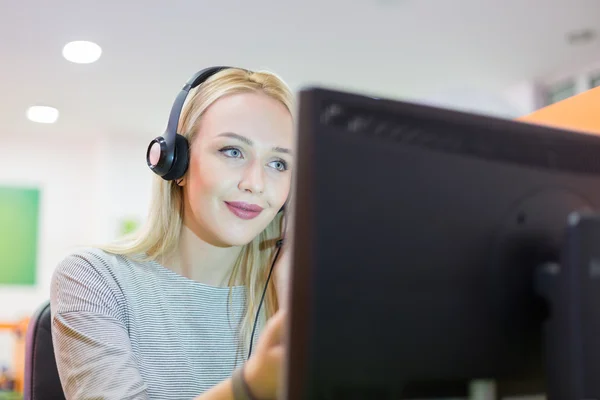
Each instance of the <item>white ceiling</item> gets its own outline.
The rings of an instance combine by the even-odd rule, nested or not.
[[[464,87],[496,92],[514,83],[595,61],[600,56],[600,40],[578,48],[566,44],[565,34],[574,29],[600,26],[600,0],[241,0],[219,1],[183,0],[0,0],[0,137],[9,134],[71,135],[130,134],[151,137],[162,134],[173,99],[184,82],[199,69],[214,64],[238,65],[251,68],[268,68],[278,73],[296,90],[304,85],[317,84],[399,98],[417,98],[448,89]],[[61,55],[62,45],[73,40],[93,40],[103,47],[103,56],[96,64],[82,65],[68,63]],[[32,104],[46,104],[59,108],[61,115],[56,125],[35,124],[25,119],[25,109]]]

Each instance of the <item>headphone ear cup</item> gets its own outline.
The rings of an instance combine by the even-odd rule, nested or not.
[[[186,172],[188,168],[189,164],[189,145],[188,141],[183,135],[177,134],[176,136],[174,157],[173,160],[173,165],[169,172],[162,179],[169,180],[176,180],[182,178]]]

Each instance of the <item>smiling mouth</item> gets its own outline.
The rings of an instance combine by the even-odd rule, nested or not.
[[[231,212],[239,218],[246,220],[249,220],[257,217],[263,210],[263,208],[255,204],[251,204],[243,202],[225,202],[226,205]]]

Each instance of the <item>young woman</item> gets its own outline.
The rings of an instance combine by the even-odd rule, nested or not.
[[[293,159],[294,133],[292,95],[282,80],[270,73],[228,68],[214,74],[189,94],[176,130],[189,142],[189,165],[180,179],[168,180],[156,177],[148,221],[136,236],[125,241],[101,248],[87,248],[74,252],[59,264],[53,276],[51,292],[52,331],[59,374],[67,399],[231,399],[238,398],[273,399],[276,395],[283,354],[280,341],[284,316],[279,307],[275,279],[271,279],[261,308],[257,333],[251,337],[259,303],[283,228],[283,207],[290,193]],[[247,359],[248,348],[255,339],[251,357]],[[158,157],[151,151],[150,158]]]

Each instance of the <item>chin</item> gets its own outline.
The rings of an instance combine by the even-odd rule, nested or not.
[[[250,243],[262,233],[266,227],[261,224],[252,224],[255,226],[248,226],[244,223],[242,224],[233,224],[228,227],[230,229],[222,230],[220,231],[218,236],[220,240],[230,246],[243,246]]]
[[[227,247],[231,246],[235,247],[244,246],[252,242],[261,232],[249,227],[231,225],[226,229],[219,229],[215,232],[218,239],[223,245]]]
[[[234,217],[234,219],[220,226],[218,230],[219,236],[221,240],[233,246],[243,246],[250,243],[266,229],[273,220],[274,216],[267,215],[261,216],[253,220],[241,221]],[[227,220],[223,219],[224,223]]]
[[[239,247],[244,246],[250,243],[255,239],[257,235],[250,237],[246,235],[225,235],[221,237],[221,241],[225,247]]]
[[[273,220],[276,215],[270,215],[266,214],[252,220],[247,220],[243,221],[232,215],[228,211],[224,214],[213,217],[212,222],[212,236],[217,243],[223,247],[237,247],[244,246],[250,243],[264,231]]]

